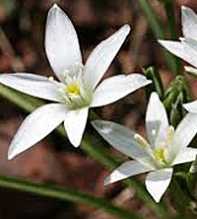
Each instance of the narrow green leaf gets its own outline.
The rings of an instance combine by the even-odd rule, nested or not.
[[[95,197],[82,192],[78,191],[75,189],[71,189],[60,187],[48,185],[47,184],[35,183],[24,180],[13,178],[15,177],[10,177],[0,176],[0,186],[9,189],[17,189],[17,190],[35,194],[47,197],[56,198],[59,200],[68,201],[78,203],[85,204],[98,209],[101,209],[119,218],[124,219],[142,219],[142,217],[141,217],[136,214],[116,206],[112,204],[108,201],[102,198]]]
[[[138,1],[140,6],[147,18],[149,24],[151,28],[153,33],[154,33],[156,39],[165,39],[164,28],[163,28],[161,23],[153,9],[148,0],[140,0]],[[179,68],[177,64],[178,64],[176,60],[177,58],[169,53],[165,50],[163,50],[164,52],[165,57],[166,61],[167,64],[170,69],[174,74],[178,74],[179,72],[178,73]]]

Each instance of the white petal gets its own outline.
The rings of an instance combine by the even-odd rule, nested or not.
[[[187,7],[183,6],[182,7],[182,19],[183,33],[185,37],[190,38],[197,39],[197,16],[193,10]]]
[[[86,126],[88,115],[88,108],[81,108],[83,109],[73,110],[68,112],[65,120],[64,124],[68,137],[70,141],[74,147],[78,147],[80,145],[84,131]]]
[[[186,148],[182,150],[178,153],[178,154],[173,162],[173,165],[175,165],[184,163],[191,162],[195,160],[197,155],[197,149],[195,148]]]
[[[185,71],[193,75],[197,76],[197,68],[196,68],[189,66],[184,66]]]
[[[138,161],[146,166],[152,167],[154,166],[151,162],[151,161],[144,148],[137,143],[134,137],[136,133],[133,132],[129,129],[121,125],[117,124],[113,122],[101,120],[96,120],[90,123],[92,124],[92,125],[107,142],[116,149],[128,156]]]
[[[167,169],[162,169],[149,173],[146,178],[145,184],[148,191],[157,203],[158,203],[163,195],[167,189],[171,181],[173,170],[172,168],[165,168]]]
[[[46,28],[45,44],[47,56],[52,67],[57,76],[60,80],[63,80],[63,74],[64,74],[66,70],[68,70],[73,67],[76,63],[81,64],[82,62],[81,54],[78,40],[76,32],[74,27],[72,23],[66,14],[55,4],[49,11],[48,14]]]
[[[146,130],[148,137],[149,140],[153,146],[156,146],[162,142],[166,140],[167,130],[169,125],[168,122],[167,114],[165,108],[163,104],[160,100],[157,94],[158,93],[153,92],[151,95],[148,105],[146,115]]]
[[[172,41],[164,40],[159,40],[159,43],[164,47],[170,52],[182,59],[194,66],[197,67],[197,63],[196,54],[195,50],[188,45],[184,40],[181,42]],[[195,53],[196,55],[194,55]]]
[[[8,159],[11,159],[22,152],[23,152],[28,149],[32,146],[37,143],[45,137],[57,127],[61,124],[61,122],[65,119],[67,111],[64,105],[62,104],[48,104],[39,108],[29,115],[24,121],[18,130],[11,143],[8,153]]]
[[[1,74],[0,77],[0,83],[19,91],[32,96],[48,100],[54,101],[61,102],[61,98],[60,94],[58,90],[58,82],[56,82],[57,84],[54,83],[50,81],[47,77],[35,75],[36,74],[22,73],[15,73],[13,74]]]
[[[197,41],[195,39],[185,38],[183,40],[182,38],[182,43],[184,47],[185,55],[186,53],[187,58],[188,59],[184,60],[191,64],[195,66],[196,68],[197,66],[197,62],[196,58],[197,54]]]
[[[175,152],[182,148],[183,148],[187,147],[194,137],[196,135],[197,131],[197,114],[189,113],[188,113],[179,124],[176,130],[175,131],[173,142],[173,147],[177,147],[178,150],[175,150]]]
[[[132,176],[147,172],[151,170],[151,168],[149,168],[143,165],[138,162],[134,161],[127,161],[121,165],[110,174],[105,180],[104,184],[106,185],[122,180]]]
[[[120,28],[120,29],[107,39],[101,42],[93,51],[88,58],[88,59],[85,65],[85,70],[84,74],[86,80],[92,88],[95,88],[105,72],[106,72],[109,66],[118,52],[130,31],[130,26],[128,25],[124,25],[124,26]]]
[[[183,105],[185,109],[189,112],[193,113],[197,113],[197,100],[193,101],[189,103],[187,103]]]
[[[142,75],[138,74],[132,74],[127,76],[125,75],[120,75],[109,78],[105,80],[96,88],[91,105],[93,107],[103,106],[114,102],[135,91],[140,88],[145,86],[151,83],[151,81],[146,79],[147,78]]]

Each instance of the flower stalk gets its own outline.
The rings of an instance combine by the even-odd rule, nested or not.
[[[153,9],[148,0],[138,0],[139,4],[145,15],[151,28],[153,33],[154,33],[156,39],[160,38],[163,39],[165,38],[164,28],[162,27],[161,23]],[[175,75],[178,74],[178,68],[176,60],[176,58],[174,57],[169,53],[165,51],[164,52],[164,53],[166,61],[167,64],[170,69]]]
[[[145,75],[147,78],[148,79],[152,81],[152,83],[148,86],[146,88],[146,92],[148,99],[150,95],[153,91],[157,92],[160,98],[163,99],[164,95],[164,90],[162,81],[159,73],[154,67],[151,66],[145,69],[143,69],[143,71]]]

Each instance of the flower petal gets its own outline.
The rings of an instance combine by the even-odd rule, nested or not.
[[[61,98],[60,94],[58,90],[58,86],[56,85],[60,82],[56,82],[57,84],[54,83],[50,81],[47,77],[35,75],[36,74],[22,73],[15,73],[13,74],[1,74],[0,77],[0,83],[19,91],[32,96],[48,100],[60,102],[62,101]]]
[[[128,25],[124,25],[124,26],[120,28],[120,29],[107,39],[101,42],[93,51],[88,58],[86,63],[84,72],[85,71],[84,75],[87,82],[94,89],[106,71],[121,47],[126,38],[130,31],[130,26]]]
[[[136,133],[133,132],[129,129],[121,125],[117,124],[113,122],[101,120],[96,120],[90,123],[93,125],[93,126],[104,139],[112,146],[127,156],[128,156],[136,160],[146,166],[150,167],[154,167],[154,164],[152,164],[151,160],[147,154],[145,149],[141,146],[136,141],[134,137]]]
[[[194,49],[186,42],[184,42],[185,40],[184,38],[182,42],[171,41],[165,40],[159,40],[159,43],[164,47],[170,52],[182,59],[194,66],[197,67],[197,59],[195,58],[196,56],[197,55]],[[196,55],[194,55],[195,53]]]
[[[197,39],[197,16],[195,12],[191,9],[187,7],[183,6],[182,7],[182,19],[183,33],[186,38],[188,38]]]
[[[146,79],[147,78],[142,75],[138,74],[132,74],[127,76],[125,75],[120,75],[109,78],[105,80],[96,88],[91,105],[93,107],[103,106],[114,102],[135,91],[140,88],[145,86],[151,83],[151,81]]]
[[[64,124],[68,137],[71,143],[74,147],[78,147],[80,145],[85,128],[87,122],[88,114],[88,108],[86,107],[84,108],[83,108],[76,110],[69,111],[67,114]]]
[[[173,162],[173,165],[181,164],[184,163],[191,162],[195,160],[197,155],[197,149],[195,148],[184,148],[186,149],[182,149],[178,154]]]
[[[134,161],[127,161],[121,165],[116,169],[107,177],[106,178],[104,184],[106,185],[122,180],[132,176],[147,172],[153,170],[150,168],[145,166],[138,162]]]
[[[189,112],[193,113],[197,113],[197,100],[196,100],[194,101],[193,101],[189,103],[183,104],[184,108]]]
[[[76,64],[81,64],[82,62],[81,53],[80,49],[77,35],[74,27],[72,23],[68,17],[63,11],[62,9],[55,4],[54,5],[50,10],[49,9],[47,20],[46,28],[45,45],[46,51],[50,64],[57,76],[60,80],[63,80],[63,78],[65,71],[70,69],[71,68]]]
[[[150,97],[150,98],[147,109],[146,118],[146,130],[148,137],[148,138],[151,143],[151,145],[156,146],[160,144],[162,142],[166,140],[167,130],[169,126],[168,121],[167,114],[165,108],[163,104],[160,100],[157,94],[158,93],[153,92]]]
[[[197,76],[197,68],[196,68],[189,66],[184,66],[185,71],[193,75]]]
[[[187,58],[188,59],[184,60],[191,64],[195,66],[196,68],[197,66],[197,61],[195,57],[197,56],[197,41],[194,39],[188,38],[184,38],[183,40],[182,38],[182,43],[184,47],[184,50],[186,54]]]
[[[170,183],[172,178],[173,170],[172,168],[165,168],[167,169],[162,169],[149,173],[146,178],[145,184],[148,191],[156,202],[158,203],[163,195],[167,189]]]
[[[37,143],[45,137],[57,127],[58,127],[65,118],[67,111],[64,105],[62,104],[48,104],[41,107],[40,107],[28,116],[21,125],[13,139],[9,148],[8,155],[8,159],[11,159],[22,152],[23,152],[28,149],[32,146]]]
[[[175,151],[176,154],[181,148],[187,147],[194,137],[196,135],[197,131],[197,114],[192,113],[188,113],[179,124],[176,130],[175,131],[174,137],[172,145],[174,146],[172,147],[177,147],[177,149]]]

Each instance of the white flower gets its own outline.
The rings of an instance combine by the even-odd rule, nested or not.
[[[159,40],[160,44],[162,45],[168,50],[175,55],[181,58],[192,65],[193,66],[185,66],[185,70],[195,75],[197,75],[197,14],[191,9],[184,6],[182,6],[182,22],[183,32],[184,38],[180,38],[180,41]],[[187,104],[184,104],[184,107],[190,112],[197,113],[197,100]]]
[[[182,6],[182,25],[183,37],[180,38],[180,41],[160,40],[159,39],[159,43],[172,53],[177,56],[181,58],[195,67],[192,67],[186,66],[185,69],[190,72],[196,74],[197,72],[197,22],[197,16],[193,10],[184,6]]]
[[[55,81],[52,77],[46,77],[33,74],[20,73],[10,74],[4,74],[0,75],[0,83],[27,94],[36,97],[56,102],[57,103],[48,104],[39,108],[29,115],[22,124],[11,143],[8,153],[8,158],[10,159],[27,149],[41,140],[63,122],[69,139],[75,147],[79,146],[83,135],[87,120],[89,108],[103,106],[114,102],[134,91],[150,83],[145,77],[139,74],[125,75],[118,75],[105,80],[100,84],[98,84],[125,40],[130,31],[129,25],[125,25],[107,39],[101,42],[93,51],[88,58],[85,65],[82,64],[82,57],[76,32],[70,20],[64,12],[55,4],[49,11],[47,20],[45,44],[47,56],[51,66],[55,73],[59,81]]]
[[[197,154],[197,149],[187,147],[197,132],[197,114],[188,113],[178,126],[176,130],[171,126],[169,124],[165,108],[156,93],[152,93],[150,99],[146,115],[146,129],[148,141],[138,134],[133,132],[127,128],[118,124],[112,122],[99,120],[93,121],[92,123],[95,128],[102,136],[105,140],[115,148],[126,155],[134,159],[126,162],[112,172],[110,176],[105,179],[105,184],[109,184],[142,173],[149,172],[146,178],[145,184],[147,189],[157,203],[159,201],[169,185],[172,178],[173,170],[173,166],[175,165],[193,161]]]

